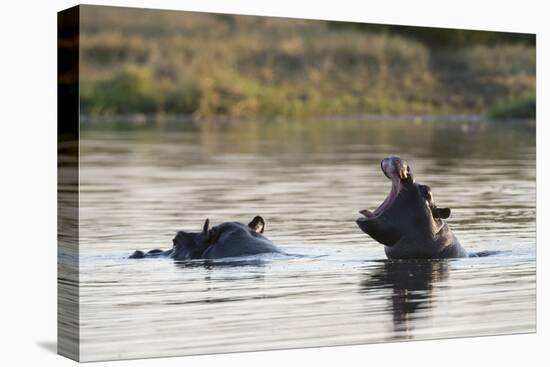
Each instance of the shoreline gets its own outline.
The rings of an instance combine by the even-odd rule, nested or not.
[[[197,117],[191,114],[139,114],[94,115],[80,114],[80,123],[87,125],[115,124],[136,126],[155,125],[193,125],[201,123],[219,125],[253,121],[260,122],[305,121],[342,121],[391,122],[432,123],[437,121],[453,123],[476,123],[521,124],[528,127],[536,127],[536,119],[502,118],[495,118],[480,114],[377,114],[373,113],[359,114],[337,115],[310,116],[301,118],[295,117],[278,116],[272,117],[259,116],[253,117],[239,117],[221,116]]]

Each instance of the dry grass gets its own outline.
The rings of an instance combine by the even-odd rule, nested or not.
[[[485,113],[491,105],[513,102],[535,93],[535,47],[520,45],[480,46],[455,49],[430,49],[420,42],[403,37],[372,33],[354,29],[333,29],[322,21],[314,21],[157,11],[144,11],[114,8],[86,7],[82,15],[81,51],[83,60],[81,94],[83,112],[89,114],[150,113],[244,116],[291,116],[364,113]]]

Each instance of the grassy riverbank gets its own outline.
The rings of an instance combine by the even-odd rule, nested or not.
[[[321,21],[157,11],[146,12],[116,8],[88,7],[82,18],[81,50],[82,54],[81,81],[81,112],[90,115],[109,115],[135,113],[152,114],[189,114],[196,117],[223,116],[233,117],[343,115],[366,113],[410,114],[455,113],[492,114],[497,117],[513,117],[519,109],[522,117],[534,115],[535,75],[535,49],[531,41],[488,32],[471,33],[472,41],[457,43],[450,38],[450,48],[440,41],[435,45],[410,33],[372,26],[354,27],[344,23],[333,24]]]

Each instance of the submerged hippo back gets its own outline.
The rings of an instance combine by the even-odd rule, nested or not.
[[[247,256],[266,253],[285,253],[278,248],[268,239],[263,234],[265,227],[265,220],[260,216],[255,216],[248,225],[237,222],[226,222],[211,228],[209,219],[206,219],[201,232],[178,231],[176,235],[173,239],[173,247],[165,251],[155,249],[146,253],[140,250],[134,252],[129,258],[136,259],[164,256],[165,257],[170,257],[176,260],[215,259],[229,257]]]
[[[228,257],[247,256],[265,253],[284,253],[279,249],[268,239],[248,225],[236,222],[227,222],[211,228],[215,231],[217,237],[214,243],[206,249],[202,255],[202,258],[211,259]]]

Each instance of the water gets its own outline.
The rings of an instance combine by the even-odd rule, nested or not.
[[[82,361],[336,345],[418,339],[533,332],[535,328],[535,131],[525,125],[451,122],[373,122],[324,120],[297,123],[272,122],[176,127],[83,127],[81,134],[81,172],[80,330]],[[453,208],[448,223],[468,251],[501,251],[494,256],[443,261],[386,262],[383,247],[361,232],[354,223],[359,209],[375,209],[389,192],[390,183],[379,170],[380,159],[394,153],[409,161],[418,181],[431,185],[437,205]],[[257,214],[266,219],[266,235],[287,252],[304,256],[266,256],[225,263],[177,263],[169,259],[127,260],[127,256],[137,249],[168,248],[177,229],[199,230],[207,216],[214,225],[231,219],[246,223]]]

